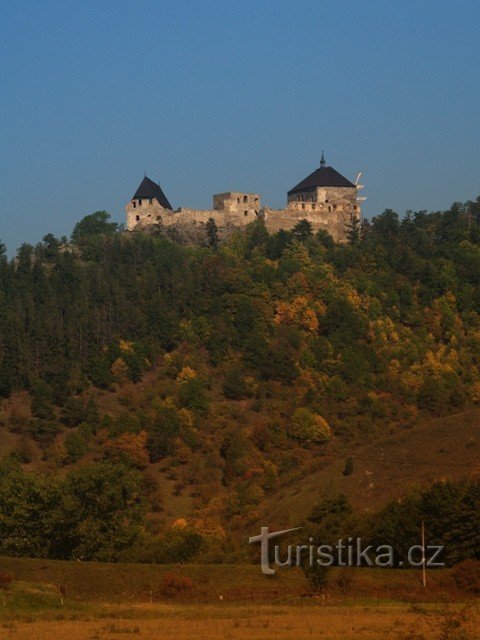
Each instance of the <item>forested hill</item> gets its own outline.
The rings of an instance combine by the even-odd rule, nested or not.
[[[337,447],[373,441],[386,432],[415,424],[420,418],[451,414],[480,401],[480,204],[480,198],[442,212],[409,214],[402,220],[390,209],[359,228],[351,227],[349,245],[335,245],[327,234],[312,235],[308,223],[300,223],[294,231],[269,235],[259,222],[219,246],[213,225],[209,230],[209,247],[183,247],[157,235],[123,233],[100,211],[80,221],[68,243],[49,234],[37,247],[23,245],[9,262],[2,247],[0,259],[0,384],[3,451],[26,467],[53,472],[95,462],[137,470],[150,488],[144,492],[157,527],[169,525],[169,512],[162,503],[162,482],[176,484],[171,495],[184,499],[185,513],[225,528],[248,516],[306,463]]]

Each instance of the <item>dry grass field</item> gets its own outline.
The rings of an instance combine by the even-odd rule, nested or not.
[[[480,640],[480,610],[473,600],[466,606],[466,595],[456,590],[449,569],[430,573],[428,591],[421,588],[418,571],[380,570],[361,569],[349,574],[347,590],[342,570],[332,569],[327,597],[312,597],[302,572],[294,569],[280,571],[273,579],[261,575],[256,565],[195,565],[173,566],[66,562],[17,558],[0,558],[0,570],[13,577],[13,582],[0,595],[0,639],[31,640],[109,640],[127,638],[154,640],[304,640],[308,639],[335,640]],[[190,577],[191,585],[188,590],[179,592],[166,591],[164,577],[174,572],[177,576]],[[59,585],[65,585],[64,594],[60,592]]]
[[[460,608],[450,610],[437,607],[419,608],[399,604],[377,607],[373,605],[365,607],[325,606],[314,604],[291,606],[177,605],[133,606],[127,609],[114,607],[64,620],[52,619],[9,620],[0,624],[0,639],[33,640],[110,640],[124,638],[139,638],[147,640],[269,640],[305,640],[309,639],[336,640],[354,639],[359,640],[473,640],[480,638],[480,616],[474,611],[465,616]]]

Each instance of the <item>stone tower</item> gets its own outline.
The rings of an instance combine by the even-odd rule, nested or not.
[[[153,224],[160,224],[165,214],[171,214],[172,208],[168,200],[159,185],[146,176],[145,176],[134,195],[132,199],[126,206],[126,226],[127,230],[139,229],[144,228]]]
[[[322,151],[320,166],[313,172],[291,189],[287,195],[287,210],[299,213],[311,221],[316,229],[320,222],[336,241],[345,241],[345,235],[348,227],[354,219],[361,219],[361,209],[357,195],[357,190],[361,187],[351,182],[332,167],[327,165]]]
[[[361,220],[361,214],[360,202],[365,199],[357,195],[362,186],[351,182],[333,168],[326,165],[323,151],[319,167],[290,190],[287,195],[287,208],[280,210],[274,210],[267,207],[263,210],[263,217],[268,231],[274,233],[281,229],[289,230],[302,220],[307,220],[311,225],[314,232],[324,230],[337,242],[346,242],[348,230],[353,220]]]

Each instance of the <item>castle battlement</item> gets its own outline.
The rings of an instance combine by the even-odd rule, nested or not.
[[[193,227],[197,229],[207,224],[210,219],[214,220],[222,238],[258,219],[262,219],[268,231],[273,233],[281,229],[290,230],[301,220],[308,220],[311,224],[314,232],[321,230],[328,232],[336,242],[345,242],[349,225],[355,220],[361,220],[361,200],[365,200],[357,195],[361,185],[351,182],[326,163],[322,152],[322,159],[318,168],[287,193],[287,205],[285,209],[277,210],[261,206],[261,194],[230,191],[214,195],[212,209],[202,210],[180,207],[174,211],[160,186],[145,176],[133,197],[126,207],[126,227],[129,232],[154,227],[186,229]]]

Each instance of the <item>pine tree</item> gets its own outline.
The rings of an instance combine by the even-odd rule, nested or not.
[[[218,249],[219,241],[218,229],[214,219],[210,217],[207,223],[206,227],[208,242],[208,246],[216,251]]]

